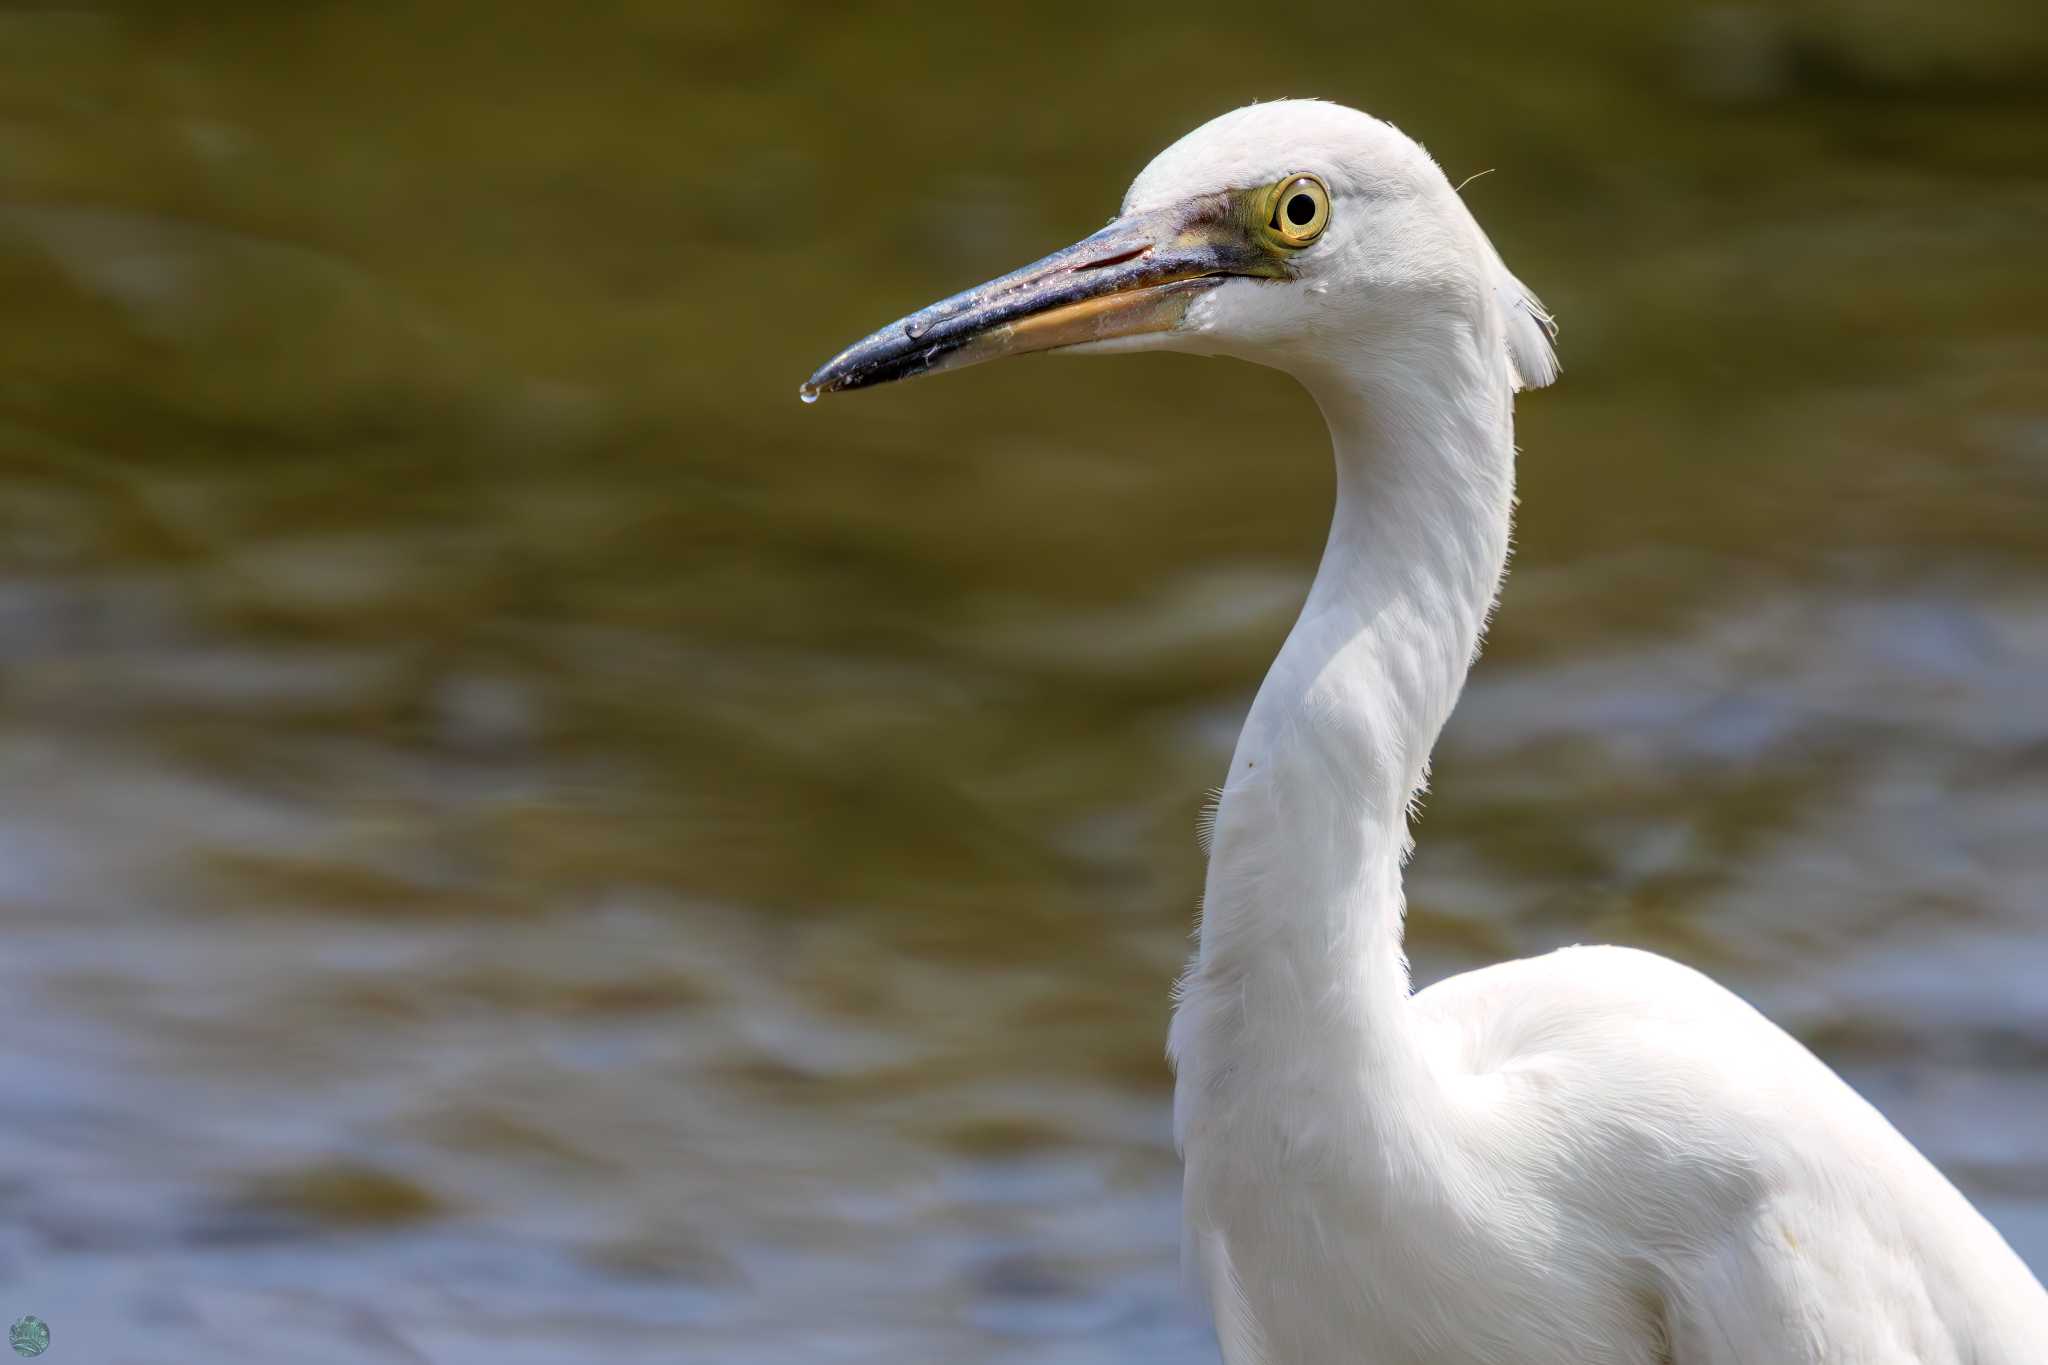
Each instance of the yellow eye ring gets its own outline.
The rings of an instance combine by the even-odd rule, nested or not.
[[[1267,229],[1284,247],[1299,248],[1309,245],[1325,230],[1330,216],[1329,194],[1323,182],[1313,175],[1301,174],[1289,177],[1275,186],[1270,199]]]

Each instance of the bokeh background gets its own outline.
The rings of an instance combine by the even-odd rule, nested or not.
[[[1561,314],[1564,382],[1522,402],[1519,555],[1489,650],[1443,743],[1411,881],[1417,979],[1578,940],[1667,950],[1734,983],[1838,1065],[2048,1270],[2048,25],[2036,0],[1540,5],[1180,4],[267,3],[0,4],[0,1317],[41,1314],[57,1361],[1214,1362],[1204,1323],[1181,1294],[1163,1031],[1201,877],[1195,817],[1320,550],[1332,480],[1313,408],[1281,375],[1183,356],[1020,362],[801,408],[795,384],[868,328],[1092,230],[1154,150],[1252,97],[1317,93],[1388,115],[1431,146],[1518,272]]]

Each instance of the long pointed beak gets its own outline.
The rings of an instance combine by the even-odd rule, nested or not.
[[[1121,219],[1080,242],[1016,271],[932,305],[868,336],[823,365],[799,390],[807,403],[823,394],[871,386],[1002,357],[1172,329],[1179,325],[1196,295],[1232,276],[1285,277],[1288,269],[1248,231],[1232,197],[1219,195]]]

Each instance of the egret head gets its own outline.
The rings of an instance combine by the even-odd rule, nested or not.
[[[1545,313],[1504,265],[1444,175],[1421,147],[1384,121],[1321,101],[1291,100],[1248,106],[1207,123],[1160,153],[1131,186],[1117,220],[1070,248],[917,312],[853,345],[822,367],[801,389],[805,399],[1015,354],[1052,349],[1168,349],[1237,356],[1304,375],[1408,353],[1422,334],[1465,336],[1497,360],[1503,380],[1516,388],[1547,384],[1557,372]]]

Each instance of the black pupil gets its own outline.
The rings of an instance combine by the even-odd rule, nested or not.
[[[1315,217],[1316,206],[1312,198],[1306,194],[1297,194],[1288,201],[1286,213],[1289,221],[1296,226],[1305,226]]]

